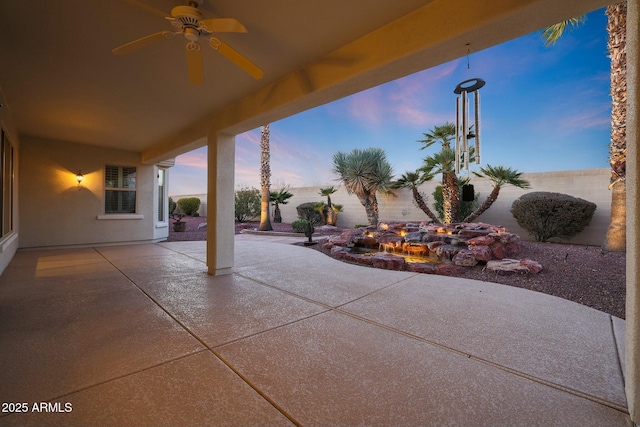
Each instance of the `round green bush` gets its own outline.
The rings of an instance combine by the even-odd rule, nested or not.
[[[514,201],[510,211],[520,226],[526,230],[539,241],[544,242],[553,237],[561,237],[570,238],[582,232],[584,228],[588,226],[596,209],[596,204],[588,201],[565,194],[549,192],[532,192],[524,195]]]
[[[182,198],[177,201],[177,205],[181,212],[186,215],[190,216],[197,212],[200,206],[201,202],[199,198],[195,197],[190,197],[186,198]]]

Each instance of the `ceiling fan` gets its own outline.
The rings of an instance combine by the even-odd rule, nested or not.
[[[216,50],[254,78],[259,79],[263,77],[263,71],[244,56],[212,34],[224,32],[247,33],[246,27],[234,18],[218,18],[202,19],[202,13],[198,8],[204,0],[188,0],[186,5],[173,7],[170,16],[164,12],[137,0],[124,0],[129,3],[164,17],[171,22],[175,31],[162,31],[146,36],[123,45],[112,50],[114,55],[122,55],[130,53],[138,49],[159,41],[181,35],[187,39],[186,50],[189,81],[193,84],[201,84],[204,80],[201,47],[199,42],[204,41],[212,48]]]

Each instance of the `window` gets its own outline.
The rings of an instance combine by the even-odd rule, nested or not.
[[[165,173],[166,173],[165,169],[158,169],[158,203],[157,210],[158,214],[157,218],[158,222],[165,222],[167,221],[165,213]]]
[[[13,146],[9,141],[3,129],[0,133],[0,187],[2,191],[0,214],[0,226],[1,236],[4,236],[13,231],[13,200],[14,178],[14,150]]]
[[[136,167],[114,166],[107,165],[105,172],[105,213],[109,214],[136,213]]]

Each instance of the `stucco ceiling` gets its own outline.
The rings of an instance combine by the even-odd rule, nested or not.
[[[351,89],[333,93],[317,102],[325,102],[353,91],[433,65],[464,54],[464,39],[449,35],[447,43],[436,44],[421,54],[422,61],[401,65],[405,68],[366,81],[360,78],[384,60],[374,58],[375,64],[364,67],[352,57],[329,55],[408,14],[440,2],[443,16],[436,21],[445,28],[456,28],[456,7],[468,19],[473,18],[473,7],[479,6],[472,0],[205,0],[201,8],[206,17],[235,17],[249,30],[247,34],[219,33],[219,37],[264,70],[264,79],[255,80],[217,52],[203,45],[204,84],[194,86],[188,82],[184,37],[164,40],[125,56],[114,56],[110,50],[130,41],[158,31],[171,29],[170,23],[161,17],[123,0],[62,0],[33,2],[0,0],[0,85],[19,133],[29,135],[143,152],[209,116],[269,87],[276,91],[279,82],[298,70],[325,60],[347,73],[354,67],[363,67],[358,82],[354,81]],[[558,9],[555,0],[496,1],[509,8],[511,4],[537,5],[537,10],[550,10],[527,17],[527,10],[482,18],[488,28],[501,28],[484,34],[485,42],[477,45],[483,47],[518,36],[578,12],[587,12],[604,4],[602,0],[571,0]],[[156,8],[168,12],[183,0],[141,0]],[[396,32],[397,40],[409,40],[413,34]],[[374,41],[366,48],[372,51],[368,56],[376,56]],[[519,24],[524,19],[531,21],[524,26]],[[433,31],[444,32],[435,26]]]

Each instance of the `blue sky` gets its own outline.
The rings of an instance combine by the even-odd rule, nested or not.
[[[556,45],[546,49],[539,32],[469,55],[470,69],[465,57],[379,86],[271,124],[271,188],[337,185],[332,170],[332,156],[338,151],[348,152],[355,148],[378,147],[384,149],[396,176],[420,167],[425,156],[439,150],[439,145],[423,151],[417,141],[436,125],[455,121],[455,95],[452,90],[462,81],[478,77],[487,81],[481,92],[482,166],[487,164],[508,166],[523,172],[557,171],[608,167],[608,148],[610,124],[609,67],[606,45],[606,17],[603,9],[588,14],[585,24],[566,33]],[[206,147],[176,157],[176,166],[170,170],[170,195],[206,193]],[[236,136],[235,187],[259,187],[260,149],[260,128]]]

